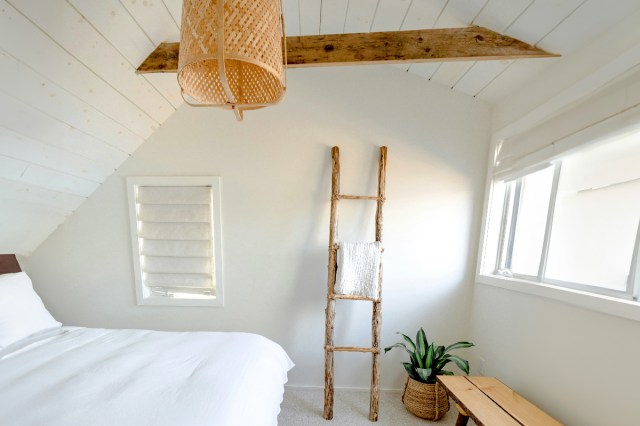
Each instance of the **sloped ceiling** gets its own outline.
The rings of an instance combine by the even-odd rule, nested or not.
[[[133,70],[161,41],[178,41],[182,0],[0,0],[0,251],[28,255],[91,194],[141,144],[182,104],[174,74],[136,75]],[[300,35],[454,27],[475,24],[518,38],[552,52],[568,55],[614,25],[640,6],[637,0],[438,0],[283,0],[287,35]],[[496,102],[527,83],[529,79],[560,58],[540,60],[434,63],[395,66],[431,81],[489,102]]]

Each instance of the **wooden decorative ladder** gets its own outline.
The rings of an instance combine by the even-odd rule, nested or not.
[[[340,194],[340,174],[339,147],[332,147],[332,189],[330,219],[328,276],[328,289],[326,315],[325,344],[325,389],[324,418],[330,421],[333,417],[334,377],[334,352],[338,351],[351,352],[370,352],[372,356],[370,407],[369,420],[377,422],[379,411],[379,381],[381,314],[382,262],[380,264],[378,292],[376,299],[363,296],[335,294],[335,288],[337,264],[337,213],[338,203],[340,199],[355,200],[373,200],[377,201],[375,231],[375,240],[382,243],[383,219],[383,208],[385,200],[386,165],[387,147],[382,146],[380,150],[378,170],[378,196],[357,196]],[[372,328],[372,347],[334,347],[334,330],[336,299],[361,300],[373,301]]]

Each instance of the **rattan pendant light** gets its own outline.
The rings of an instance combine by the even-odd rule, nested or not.
[[[197,106],[216,106],[234,110],[238,120],[242,120],[244,110],[250,110],[276,104],[283,98],[286,88],[286,41],[280,0],[184,0],[178,70],[178,81],[186,103]]]

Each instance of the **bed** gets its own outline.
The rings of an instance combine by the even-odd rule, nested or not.
[[[244,333],[192,332],[165,332],[142,330],[118,330],[55,326],[49,327],[9,343],[2,341],[3,319],[0,314],[0,423],[14,426],[31,425],[65,426],[76,425],[190,425],[276,425],[288,372],[294,364],[279,345],[259,335]],[[0,283],[24,277],[14,257],[0,256]]]

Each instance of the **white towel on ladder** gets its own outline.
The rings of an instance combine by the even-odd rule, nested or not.
[[[363,243],[358,243],[340,242],[337,257],[337,275],[334,290],[336,294],[361,296],[378,299],[379,278],[381,255],[381,242]]]

